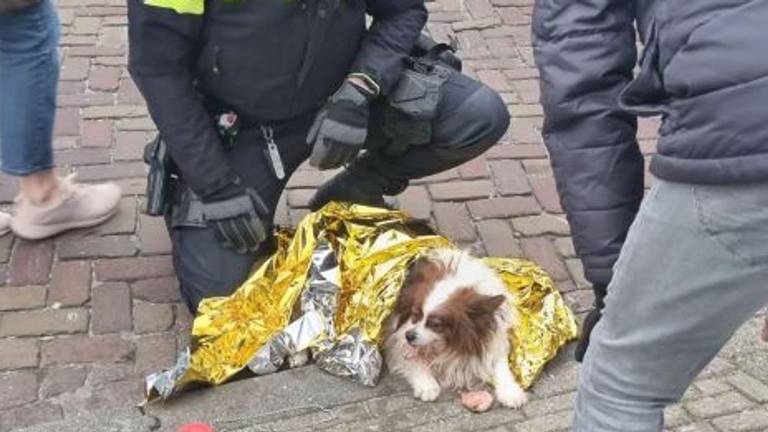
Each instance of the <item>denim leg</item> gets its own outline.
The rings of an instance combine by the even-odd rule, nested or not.
[[[59,35],[57,11],[50,0],[44,0],[40,4],[21,11],[0,14],[0,148],[1,168],[7,174],[21,176],[53,168],[52,138],[56,106],[56,93],[59,69],[57,48]]]
[[[591,344],[581,370],[574,430],[578,432],[657,432],[662,430],[664,408],[680,399],[691,382],[712,359],[738,328],[768,302],[768,214],[768,184],[727,186],[723,187],[696,186],[659,182],[647,197],[631,229],[614,270],[614,277],[608,291],[604,316],[593,331]]]

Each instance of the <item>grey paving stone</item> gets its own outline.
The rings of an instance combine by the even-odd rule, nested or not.
[[[763,407],[753,410],[749,410],[712,420],[714,424],[719,430],[725,432],[763,431],[768,430],[768,409]]]
[[[721,395],[705,398],[685,404],[686,409],[692,414],[697,417],[707,419],[716,417],[736,412],[750,407],[753,403],[737,392],[728,392]]]

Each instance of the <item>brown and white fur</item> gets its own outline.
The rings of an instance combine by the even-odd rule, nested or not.
[[[443,389],[468,390],[479,385],[492,384],[498,401],[504,406],[518,408],[527,402],[527,395],[517,383],[508,366],[510,347],[507,332],[515,322],[515,315],[506,289],[497,274],[482,261],[463,252],[449,249],[437,249],[420,258],[412,265],[400,295],[395,311],[386,324],[388,332],[384,343],[384,353],[389,370],[404,377],[413,388],[415,397],[424,401],[435,401]]]

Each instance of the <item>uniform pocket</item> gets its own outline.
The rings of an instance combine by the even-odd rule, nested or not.
[[[768,184],[764,183],[757,184],[725,186],[696,186],[694,190],[697,214],[701,223],[707,234],[732,256],[750,266],[768,263],[768,214]]]
[[[384,111],[384,130],[390,139],[403,145],[422,145],[430,142],[432,135],[432,122],[436,116],[438,105],[440,101],[440,89],[449,74],[448,70],[440,66],[436,66],[433,72],[428,74],[412,70],[405,70],[396,88],[388,98]]]
[[[448,71],[441,67],[436,67],[433,73],[427,74],[411,70],[406,70],[403,74],[396,88],[389,98],[389,104],[391,108],[415,120],[429,120],[434,119],[440,97],[440,88],[445,81],[449,73]]]

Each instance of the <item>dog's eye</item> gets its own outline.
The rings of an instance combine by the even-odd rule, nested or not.
[[[442,319],[438,318],[430,317],[426,322],[426,327],[434,329],[437,329],[443,327],[444,323]]]

